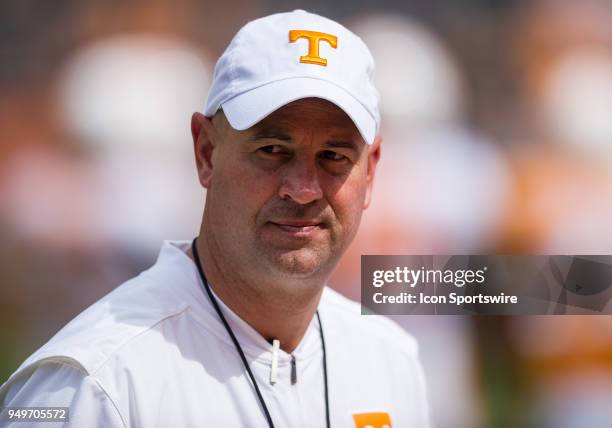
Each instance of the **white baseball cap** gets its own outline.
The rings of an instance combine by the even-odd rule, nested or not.
[[[328,100],[343,110],[352,120],[367,144],[372,144],[378,131],[380,120],[378,104],[379,96],[374,84],[374,63],[371,53],[361,39],[343,26],[329,19],[301,10],[291,12],[275,14],[252,21],[240,29],[216,64],[204,114],[210,118],[221,108],[233,129],[244,130],[254,125],[279,108],[295,100],[312,97]]]

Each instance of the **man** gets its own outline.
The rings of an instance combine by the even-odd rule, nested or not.
[[[249,23],[239,31],[218,61],[204,114],[194,113],[191,124],[199,182],[208,190],[200,233],[194,242],[165,242],[155,265],[110,293],[76,318],[27,360],[0,390],[0,403],[5,406],[69,406],[69,426],[100,426],[339,427],[429,427],[423,377],[414,340],[390,321],[377,317],[361,317],[359,306],[324,286],[358,228],[362,212],[368,206],[380,150],[378,96],[372,82],[374,65],[369,51],[359,38],[334,21],[302,11],[272,15]]]

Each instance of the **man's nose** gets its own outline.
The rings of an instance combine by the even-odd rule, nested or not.
[[[281,185],[279,191],[279,196],[283,199],[291,198],[296,203],[304,205],[322,198],[322,191],[319,181],[316,164],[305,160],[296,160],[289,165],[284,172]]]

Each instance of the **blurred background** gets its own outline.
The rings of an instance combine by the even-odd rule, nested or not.
[[[191,239],[198,231],[204,196],[196,177],[189,126],[190,114],[203,108],[215,61],[236,31],[250,19],[302,7],[337,20],[361,36],[371,49],[377,65],[377,84],[382,95],[383,151],[371,208],[366,211],[359,233],[330,283],[348,297],[359,300],[360,254],[611,254],[612,242],[612,2],[604,0],[447,0],[309,1],[307,5],[290,0],[225,0],[222,5],[208,0],[144,1],[59,1],[4,0],[0,10],[0,383],[32,352],[91,303],[154,262],[163,239]],[[403,316],[395,319],[418,339],[429,386],[433,415],[437,428],[518,427],[612,427],[612,318],[604,316],[510,317]]]

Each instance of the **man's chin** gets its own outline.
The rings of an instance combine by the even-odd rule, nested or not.
[[[302,248],[295,250],[288,250],[275,254],[272,261],[272,267],[276,270],[286,275],[294,277],[307,277],[318,274],[320,272],[323,262],[323,258],[320,253],[307,248]]]

